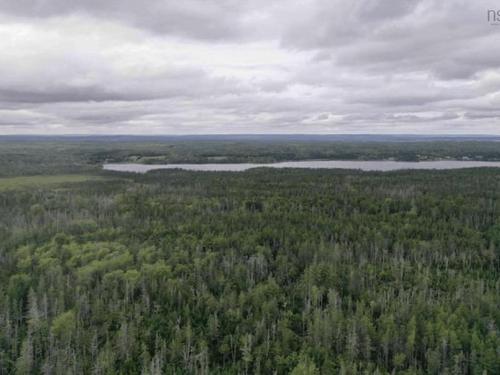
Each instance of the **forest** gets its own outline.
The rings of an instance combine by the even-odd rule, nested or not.
[[[451,141],[438,137],[430,141],[415,141],[412,137],[390,142],[382,140],[373,141],[368,138],[354,141],[349,138],[331,141],[326,137],[307,138],[293,137],[283,139],[269,136],[253,140],[235,137],[226,139],[214,137],[188,138],[169,138],[154,140],[155,138],[98,136],[84,137],[10,137],[0,137],[0,177],[5,176],[61,174],[84,172],[98,172],[104,163],[128,162],[149,164],[180,163],[266,163],[285,161],[308,160],[383,160],[418,161],[452,159],[461,160],[500,161],[500,137],[487,141],[470,140],[461,138]]]
[[[214,157],[231,161],[263,161],[332,158],[419,160],[450,157],[495,160],[500,157],[500,144],[492,142],[350,143],[256,143],[218,142],[125,143],[48,141],[44,142],[0,142],[0,374],[415,374],[500,374],[500,169],[490,168],[432,171],[363,172],[352,170],[253,169],[245,172],[197,172],[167,170],[138,174],[102,171],[100,165],[106,161],[206,162]]]

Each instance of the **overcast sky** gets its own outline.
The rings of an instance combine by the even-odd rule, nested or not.
[[[500,10],[500,2],[476,0],[206,0],[0,0],[0,134],[202,134],[225,133],[335,133],[500,134],[500,25],[491,25],[487,18],[487,9]]]

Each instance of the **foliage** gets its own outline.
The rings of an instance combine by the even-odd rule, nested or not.
[[[442,171],[400,171],[391,173],[323,170],[256,170],[239,173],[162,171],[140,175],[128,175],[128,179],[101,179],[66,185],[64,190],[50,184],[34,189],[0,190],[0,373],[55,374],[243,374],[365,374],[500,374],[500,276],[500,171],[493,169]]]
[[[395,142],[387,141],[366,141],[362,142],[331,140],[327,137],[323,140],[294,139],[290,140],[273,137],[249,140],[192,140],[174,137],[144,142],[140,138],[129,137],[120,142],[111,137],[90,137],[83,141],[73,137],[57,139],[40,137],[31,141],[21,138],[0,137],[0,177],[25,175],[84,174],[95,174],[100,171],[103,163],[127,162],[153,164],[176,163],[267,163],[283,161],[308,160],[382,160],[389,159],[407,161],[450,159],[481,160],[500,160],[500,149],[497,141],[451,140],[435,140],[427,142],[408,140]]]

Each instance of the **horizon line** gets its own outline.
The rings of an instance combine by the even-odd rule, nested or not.
[[[500,133],[496,134],[488,133],[435,133],[437,134],[429,133],[420,134],[414,133],[196,133],[174,134],[163,133],[153,134],[146,134],[123,133],[116,134],[108,133],[101,134],[97,133],[74,133],[52,134],[30,133],[31,134],[21,133],[15,134],[0,134],[0,137],[11,137],[15,136],[20,137],[26,136],[27,137],[33,136],[42,137],[94,137],[98,136],[103,137],[123,136],[136,137],[163,137],[167,136],[172,137],[201,136],[403,136],[426,137],[432,136],[435,137],[468,137],[472,136],[477,137],[500,137]]]

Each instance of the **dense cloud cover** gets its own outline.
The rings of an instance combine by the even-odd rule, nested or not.
[[[500,9],[497,1],[441,0],[247,0],[153,0],[145,2],[136,0],[0,0],[0,134],[29,133],[54,134],[81,133],[114,134],[275,133],[500,133],[500,27],[486,17],[488,9]]]

